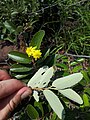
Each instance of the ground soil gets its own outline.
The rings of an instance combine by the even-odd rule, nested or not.
[[[14,51],[25,52],[25,47],[24,43],[20,41],[20,45],[19,46],[21,47],[18,47],[18,45],[11,42],[7,40],[2,40],[4,41],[0,40],[0,69],[4,69],[2,68],[8,69],[9,67],[7,63],[8,58],[8,54],[10,51]]]

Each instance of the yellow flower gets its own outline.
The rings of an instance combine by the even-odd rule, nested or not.
[[[36,60],[41,57],[42,52],[41,54],[40,50],[35,50],[32,55],[35,59]]]
[[[30,46],[32,47],[28,47],[26,48],[26,52],[30,58],[31,55],[32,57],[33,52],[35,51],[36,47],[34,47]]]
[[[30,46],[32,47],[27,47],[26,52],[30,58],[32,56],[34,59],[35,57],[35,61],[36,60],[41,57],[41,53],[42,54],[40,50],[36,50],[36,47],[34,47]]]

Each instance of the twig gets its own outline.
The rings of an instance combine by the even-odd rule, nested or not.
[[[1,62],[0,65],[4,65],[2,64],[7,65],[7,62]]]
[[[78,55],[66,53],[63,55],[69,56],[81,58],[90,58],[90,56],[82,55]]]
[[[82,0],[80,1],[67,6],[66,8],[70,8],[68,7],[74,6],[78,4],[82,4],[80,3],[85,2],[89,0]]]
[[[43,12],[45,12],[43,11],[49,8],[53,7],[57,5],[57,3],[50,5],[44,8],[43,6],[41,9],[31,13],[27,13],[30,15],[32,15],[36,13]]]
[[[34,12],[28,13],[26,14],[31,15],[32,15],[36,13],[36,14],[40,12],[45,12],[43,11],[49,8],[51,8],[59,4],[58,3],[58,2],[55,3],[46,7],[42,7],[41,9]],[[65,7],[65,9],[67,9],[72,6],[74,6],[78,4],[82,4],[80,3],[85,2],[89,0],[81,0],[81,1],[74,3]],[[62,4],[61,3],[61,5],[62,5]]]

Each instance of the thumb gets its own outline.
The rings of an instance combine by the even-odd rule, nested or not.
[[[32,90],[31,89],[27,87],[24,87],[18,91],[15,95],[9,102],[0,112],[0,118],[2,117],[2,119],[1,118],[0,120],[5,120],[9,117],[10,113],[15,109],[20,102],[22,100],[32,94]]]

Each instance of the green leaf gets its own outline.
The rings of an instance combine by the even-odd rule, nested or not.
[[[55,111],[52,115],[52,118],[49,120],[56,120],[57,115],[56,115]]]
[[[19,63],[27,64],[31,62],[31,60],[26,54],[15,51],[11,51],[8,55],[10,59],[11,58],[14,62],[15,61]]]
[[[18,26],[16,30],[17,34],[18,34],[23,31],[23,27],[22,26]]]
[[[11,16],[13,16],[19,13],[16,11],[15,11],[11,13]]]
[[[68,66],[66,64],[62,63],[58,63],[55,65],[64,69],[64,70],[68,70]]]
[[[90,97],[90,88],[85,88],[84,92],[87,93]]]
[[[29,74],[25,74],[21,75],[22,74],[18,75],[15,75],[15,78],[20,79],[27,77]]]
[[[50,49],[48,49],[44,55],[44,57],[42,59],[44,60],[48,57],[50,53]]]
[[[85,107],[89,107],[90,103],[89,105],[89,100],[87,94],[83,94],[83,98],[84,104]]]
[[[17,64],[13,64],[10,69],[10,71],[15,72],[27,72],[31,70],[33,68],[27,67],[24,65]]]
[[[90,67],[88,67],[88,74],[90,77]]]
[[[89,79],[88,75],[86,71],[81,71],[81,73],[82,73],[85,80],[86,80],[87,84],[90,82],[90,77]]]
[[[51,107],[61,120],[64,116],[62,115],[65,114],[64,108],[58,97],[51,91],[49,90],[44,90],[43,93],[45,96]]]
[[[13,22],[7,21],[6,21],[3,23],[6,28],[12,33],[15,32],[16,28],[12,23]]]
[[[49,67],[45,66],[41,68],[40,68],[30,80],[28,83],[28,86],[31,86],[33,89],[33,87],[37,87],[42,77],[42,74],[46,72],[48,69],[48,68]]]
[[[35,108],[31,105],[30,104],[26,107],[26,111],[29,117],[34,120],[34,119],[38,119],[39,117],[39,115]]]
[[[75,72],[73,73],[80,71],[82,69],[82,65],[77,65],[79,66],[75,66],[72,70],[72,72]]]
[[[78,62],[82,62],[86,59],[82,58],[77,59]]]
[[[2,30],[2,34],[3,32],[5,35],[6,31],[6,28],[3,28]]]
[[[75,102],[79,104],[83,104],[83,100],[82,99],[76,92],[71,89],[67,89],[63,90],[60,90],[58,91],[66,97]]]
[[[39,109],[41,111],[42,115],[43,116],[44,116],[44,112],[43,107],[41,102],[36,102],[35,100],[34,105],[34,107]]]
[[[70,65],[73,66],[77,65],[79,63],[77,62],[73,61],[75,62],[71,62]]]
[[[45,34],[45,31],[43,30],[41,30],[37,32],[33,37],[30,43],[30,46],[34,46],[33,47],[37,46],[37,49],[40,49],[41,43],[43,38]]]
[[[79,82],[80,82],[83,77],[84,76],[80,73],[75,73],[61,78],[56,79],[52,84],[52,86],[57,88],[59,90],[60,89],[64,89],[72,86],[78,83]]]
[[[51,54],[53,55],[48,56],[46,60],[45,58],[45,61],[42,63],[48,66],[53,66],[56,61],[55,58],[55,54]]]

